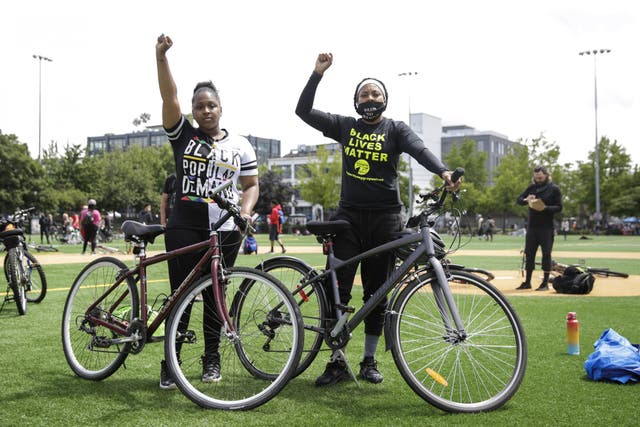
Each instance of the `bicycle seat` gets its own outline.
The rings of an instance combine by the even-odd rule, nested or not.
[[[131,220],[128,220],[123,222],[121,229],[125,236],[125,241],[131,241],[133,236],[135,236],[147,243],[153,243],[155,238],[159,235],[165,233],[165,228],[161,225],[157,224],[147,225]]]
[[[4,238],[14,236],[23,235],[23,230],[19,228],[14,228],[16,229],[8,230],[0,232],[0,238]]]
[[[350,228],[350,223],[345,220],[338,220],[334,221],[311,221],[306,224],[307,230],[313,234],[317,236],[328,236],[337,234],[339,232]]]

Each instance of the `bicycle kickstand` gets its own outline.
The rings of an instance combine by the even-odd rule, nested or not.
[[[351,377],[354,381],[356,384],[358,388],[362,388],[354,372],[351,367],[350,363],[349,363],[347,358],[346,355],[342,349],[339,349],[334,351],[331,357],[331,361],[340,360],[344,361],[348,371]]]

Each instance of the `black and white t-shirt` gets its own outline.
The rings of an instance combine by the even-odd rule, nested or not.
[[[165,129],[173,148],[176,171],[176,204],[166,228],[209,229],[224,213],[208,195],[208,191],[229,180],[233,183],[222,196],[237,204],[239,200],[238,181],[240,176],[253,176],[258,174],[256,154],[249,141],[241,136],[227,134],[222,140],[214,142],[207,134],[192,126],[183,115],[177,125],[170,129]],[[235,229],[234,220],[229,220],[217,229],[222,231]]]

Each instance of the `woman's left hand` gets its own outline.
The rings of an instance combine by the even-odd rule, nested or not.
[[[445,179],[446,185],[446,190],[449,191],[454,192],[452,191],[457,191],[460,186],[462,182],[462,177],[459,178],[455,183],[451,181],[452,172],[450,171],[444,171],[441,176],[444,181]]]

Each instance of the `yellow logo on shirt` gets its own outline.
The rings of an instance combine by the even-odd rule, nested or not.
[[[367,161],[363,159],[358,159],[360,160],[357,160],[354,166],[358,174],[362,176],[367,174],[368,173],[370,169],[370,165]]]

